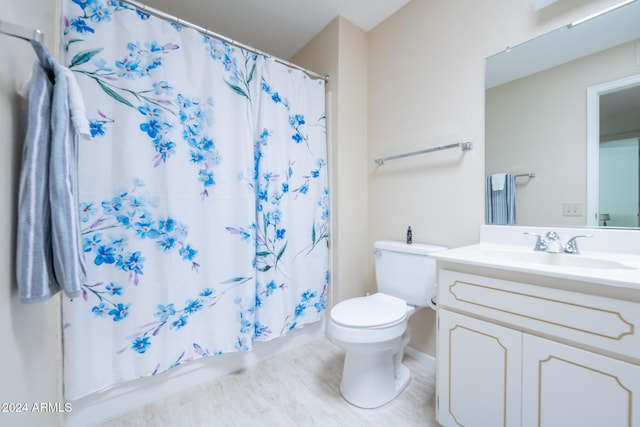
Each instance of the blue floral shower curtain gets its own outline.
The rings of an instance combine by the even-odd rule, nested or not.
[[[73,72],[81,86],[93,137],[79,147],[79,177],[81,225],[88,275],[81,298],[63,302],[65,396],[71,401],[118,383],[162,372],[193,359],[252,349],[254,341],[274,338],[323,317],[328,284],[328,207],[324,83],[268,59],[183,27],[153,17],[123,2],[92,0],[64,0],[63,7],[65,63]]]
[[[257,288],[256,311],[256,332],[260,339],[268,339],[270,335],[278,336],[302,324],[319,319],[325,309],[328,278],[326,251],[328,232],[328,194],[326,166],[326,144],[316,142],[325,140],[325,102],[318,102],[320,85],[300,75],[293,75],[292,70],[270,59],[262,69],[256,133],[256,188],[257,192],[256,249]],[[296,284],[302,285],[301,292],[288,291]],[[274,318],[274,313],[287,313],[285,317]],[[326,272],[310,276],[309,271]]]

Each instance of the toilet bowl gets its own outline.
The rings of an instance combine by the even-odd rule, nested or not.
[[[332,341],[346,351],[340,391],[345,400],[356,406],[363,408],[373,408],[381,406],[395,398],[410,383],[410,372],[402,362],[403,351],[410,338],[408,327],[409,316],[415,311],[415,307],[407,306],[404,300],[380,293],[369,296],[348,300],[335,306],[331,313],[330,328]]]
[[[362,408],[376,408],[388,403],[400,394],[410,382],[410,371],[402,362],[404,350],[410,339],[409,317],[423,307],[431,305],[430,300],[435,284],[435,260],[427,254],[446,249],[436,246],[415,244],[409,245],[399,242],[375,242],[376,279],[379,292],[369,296],[353,298],[339,303],[331,309],[328,331],[331,341],[346,351],[340,389],[340,393],[347,402]]]

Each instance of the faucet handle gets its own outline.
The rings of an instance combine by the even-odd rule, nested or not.
[[[580,238],[590,238],[595,237],[592,235],[576,235],[578,236],[571,237],[566,244],[563,249],[565,253],[575,254],[579,254],[579,249],[577,245],[577,239]]]
[[[535,236],[537,237],[536,242],[534,249],[534,251],[546,251],[548,246],[545,237],[539,234],[528,232],[524,232],[523,234]]]

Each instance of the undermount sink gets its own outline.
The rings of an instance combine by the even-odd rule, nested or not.
[[[602,270],[636,270],[636,268],[622,264],[616,261],[600,259],[592,257],[576,254],[555,253],[531,251],[530,252],[499,250],[479,250],[478,255],[490,259],[530,263],[547,266],[554,266],[584,268]]]

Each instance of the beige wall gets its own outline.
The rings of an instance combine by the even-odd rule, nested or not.
[[[497,52],[618,2],[614,0],[563,0],[536,13],[527,0],[453,0],[449,1],[411,0],[405,7],[369,33],[369,123],[369,244],[378,239],[403,239],[407,225],[412,225],[414,241],[455,247],[478,242],[479,226],[484,222],[484,59]],[[429,310],[423,310],[412,317],[413,338],[410,345],[420,351],[435,356],[435,314]],[[462,141],[473,141],[474,149],[463,154],[456,149],[392,162],[379,167],[373,164],[373,158]]]
[[[405,7],[363,37],[344,20],[335,21],[291,60],[312,70],[331,73],[331,137],[333,234],[332,238],[334,302],[375,290],[371,249],[373,241],[384,239],[403,240],[407,226],[412,225],[414,241],[456,247],[476,242],[484,219],[484,59],[506,48],[614,4],[618,0],[564,0],[538,12],[534,12],[527,0],[495,0],[480,2],[473,0],[436,1],[432,0],[411,0]],[[435,354],[435,312],[424,310],[412,317],[413,348],[431,355]],[[376,158],[467,140],[474,143],[474,149],[463,154],[459,149],[388,162],[380,167],[372,162]],[[366,97],[366,124],[361,123],[360,109]],[[365,68],[360,63],[363,45],[367,51]],[[361,84],[366,81],[366,93],[361,95]]]
[[[369,244],[378,239],[403,239],[407,225],[412,225],[414,241],[454,247],[477,242],[480,226],[484,221],[484,59],[497,52],[618,2],[614,0],[564,0],[536,13],[527,0],[493,0],[489,1],[463,0],[440,1],[428,0],[411,0],[405,7],[369,33],[369,118]],[[429,310],[423,310],[412,317],[413,338],[410,345],[420,351],[435,356],[435,314]],[[462,141],[473,141],[474,149],[463,154],[457,150],[433,153],[418,157],[394,161],[379,167],[374,165],[373,158]]]
[[[486,156],[486,174],[510,171],[521,173],[531,171],[536,172],[536,178],[528,181],[523,179],[517,181],[518,225],[547,226],[587,226],[586,209],[587,177],[587,88],[607,82],[616,80],[639,73],[640,68],[635,61],[636,54],[635,49],[637,40],[619,46],[488,90],[486,96],[486,131],[487,139]],[[584,208],[582,216],[562,216],[562,202],[581,202]]]
[[[415,0],[366,35],[343,18],[335,20],[293,60],[308,68],[330,74],[330,119],[332,195],[332,241],[334,297],[337,301],[374,290],[371,244],[378,239],[403,239],[408,224],[414,229],[414,241],[454,247],[476,242],[483,214],[484,138],[484,57],[620,1],[616,0],[563,0],[536,13],[526,0]],[[59,402],[59,310],[57,301],[26,307],[16,299],[14,268],[15,210],[20,139],[15,92],[27,76],[34,57],[27,43],[0,35],[0,51],[4,60],[0,66],[0,130],[4,145],[0,181],[4,215],[0,216],[0,228],[6,238],[0,248],[0,271],[4,279],[0,288],[0,339],[5,349],[0,353],[0,402]],[[51,49],[58,13],[51,0],[3,1],[1,19],[44,30]],[[379,168],[372,163],[375,158],[463,140],[473,141],[475,149],[464,154],[454,150],[390,162]],[[412,319],[413,336],[412,347],[434,356],[434,313],[424,310]],[[0,425],[55,425],[57,414],[0,414]]]
[[[20,104],[16,92],[28,79],[35,57],[32,48],[27,42],[0,34],[0,140],[2,144],[2,154],[0,158],[0,204],[2,211],[0,218],[0,231],[3,237],[0,244],[0,341],[2,348],[0,352],[0,403],[27,403],[29,413],[0,413],[0,426],[57,426],[61,415],[55,412],[41,413],[31,413],[33,403],[62,403],[60,377],[61,370],[59,300],[55,298],[45,303],[30,305],[25,305],[19,302],[15,277],[15,262],[16,214],[19,166],[23,133],[19,110]],[[24,0],[17,2],[2,0],[0,19],[11,23],[42,30],[51,53],[57,45],[55,19],[58,14],[57,1],[41,0]]]
[[[367,266],[370,253],[368,243],[367,121],[367,34],[344,18],[338,17],[292,58],[292,62],[312,70],[331,75],[327,86],[329,115],[329,149],[331,177],[331,211],[332,303],[365,294]]]

